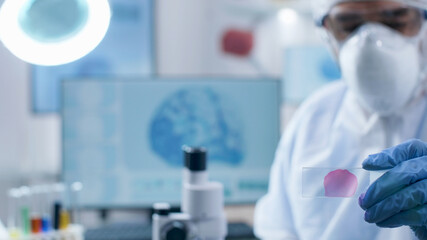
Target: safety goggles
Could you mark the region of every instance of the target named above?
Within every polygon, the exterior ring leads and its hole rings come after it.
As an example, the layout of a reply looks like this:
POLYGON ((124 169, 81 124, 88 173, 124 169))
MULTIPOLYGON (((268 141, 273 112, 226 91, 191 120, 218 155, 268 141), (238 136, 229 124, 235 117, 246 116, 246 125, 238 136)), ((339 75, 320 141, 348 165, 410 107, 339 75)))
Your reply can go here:
POLYGON ((333 7, 327 16, 323 20, 322 25, 328 29, 339 42, 346 39, 361 26, 368 22, 374 22, 383 24, 401 33, 402 35, 410 37, 418 34, 425 18, 425 12, 417 8, 408 6, 403 4, 370 4, 372 5, 354 3, 350 4, 341 3, 333 7))

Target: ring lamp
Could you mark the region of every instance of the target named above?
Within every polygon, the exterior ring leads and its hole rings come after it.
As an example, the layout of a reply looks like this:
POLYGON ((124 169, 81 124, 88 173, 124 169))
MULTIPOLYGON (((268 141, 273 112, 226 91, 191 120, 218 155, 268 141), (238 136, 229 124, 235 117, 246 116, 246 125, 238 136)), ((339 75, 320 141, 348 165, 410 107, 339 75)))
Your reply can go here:
POLYGON ((84 56, 94 49, 101 41, 106 34, 110 21, 111 14, 108 0, 5 0, 0 10, 0 39, 8 50, 21 59, 32 64, 43 65, 58 65, 68 63, 76 60, 84 56))

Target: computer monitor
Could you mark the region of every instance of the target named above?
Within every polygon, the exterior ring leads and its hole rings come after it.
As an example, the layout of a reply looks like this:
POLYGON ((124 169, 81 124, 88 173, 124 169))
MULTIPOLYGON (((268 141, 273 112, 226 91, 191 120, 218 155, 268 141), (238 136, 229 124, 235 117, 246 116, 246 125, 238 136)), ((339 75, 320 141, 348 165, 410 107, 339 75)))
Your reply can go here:
POLYGON ((253 203, 267 191, 269 172, 279 137, 279 118, 280 90, 279 81, 270 79, 250 80, 246 79, 204 78, 179 78, 175 79, 140 79, 128 80, 106 79, 94 79, 64 80, 62 86, 63 155, 62 176, 66 185, 78 181, 83 182, 83 189, 80 194, 78 203, 81 207, 94 208, 128 208, 151 207, 154 202, 167 202, 179 207, 181 196, 181 181, 183 165, 183 154, 181 149, 183 145, 205 147, 208 152, 208 172, 211 179, 224 183, 225 204, 253 203))

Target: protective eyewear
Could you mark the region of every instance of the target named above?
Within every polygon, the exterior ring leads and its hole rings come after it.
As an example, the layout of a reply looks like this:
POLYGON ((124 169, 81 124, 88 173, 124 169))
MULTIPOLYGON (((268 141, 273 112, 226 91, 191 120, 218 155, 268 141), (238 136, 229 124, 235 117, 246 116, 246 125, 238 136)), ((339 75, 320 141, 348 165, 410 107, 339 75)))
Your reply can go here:
POLYGON ((408 37, 415 36, 420 30, 425 17, 425 12, 417 8, 411 7, 405 5, 397 6, 384 6, 376 8, 341 8, 337 5, 331 9, 330 13, 325 17, 322 24, 331 32, 336 39, 340 41, 346 39, 362 25, 368 22, 375 22, 383 24, 399 32, 403 35, 408 37))

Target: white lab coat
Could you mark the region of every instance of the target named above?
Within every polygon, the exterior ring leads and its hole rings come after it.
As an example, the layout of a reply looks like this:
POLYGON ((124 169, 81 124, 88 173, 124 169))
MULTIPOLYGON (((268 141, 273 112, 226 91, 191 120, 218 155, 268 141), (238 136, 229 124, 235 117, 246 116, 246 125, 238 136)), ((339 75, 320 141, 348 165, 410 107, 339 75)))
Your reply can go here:
MULTIPOLYGON (((271 169, 269 190, 267 195, 260 199, 256 205, 254 227, 255 233, 262 239, 339 240, 389 240, 416 239, 409 227, 390 229, 379 228, 374 224, 368 224, 363 219, 364 212, 358 205, 358 198, 308 198, 302 196, 302 167, 340 168, 346 169, 361 168, 361 163, 368 154, 379 152, 383 149, 411 138, 423 138, 426 127, 422 124, 425 120, 426 98, 423 94, 419 94, 404 111, 398 116, 383 118, 373 115, 368 116, 356 103, 354 95, 348 91, 344 83, 340 81, 329 85, 319 91, 303 103, 292 119, 284 133, 277 149, 275 160, 271 169)), ((322 187, 322 183, 316 182, 315 185, 322 187)))

